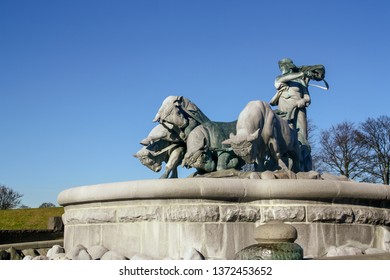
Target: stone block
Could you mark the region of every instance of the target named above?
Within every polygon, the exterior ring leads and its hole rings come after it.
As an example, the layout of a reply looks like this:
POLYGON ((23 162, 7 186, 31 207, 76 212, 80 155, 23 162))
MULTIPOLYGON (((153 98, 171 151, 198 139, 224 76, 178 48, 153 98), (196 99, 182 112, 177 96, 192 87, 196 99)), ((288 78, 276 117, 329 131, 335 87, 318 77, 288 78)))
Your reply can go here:
POLYGON ((64 243, 66 252, 73 247, 78 245, 81 244, 86 247, 91 247, 89 246, 97 245, 101 243, 102 236, 101 235, 101 225, 89 224, 91 225, 76 226, 70 227, 72 228, 70 236, 65 234, 64 243), (71 248, 70 246, 71 243, 71 248))
POLYGON ((355 217, 355 223, 366 224, 386 224, 390 223, 389 217, 389 213, 388 211, 383 209, 363 208, 354 208, 353 210, 355 217))
POLYGON ((307 206, 307 218, 308 222, 312 222, 335 223, 352 223, 354 220, 354 214, 352 208, 346 207, 321 206, 307 206))
POLYGON ((107 252, 108 252, 108 249, 103 246, 99 245, 94 245, 96 246, 89 247, 87 250, 89 255, 90 255, 92 260, 96 260, 101 259, 102 256, 107 252))
POLYGON ((259 220, 260 220, 261 215, 260 214, 260 209, 259 207, 251 206, 240 206, 239 209, 239 214, 238 221, 241 222, 253 222, 253 223, 259 220))
POLYGON ((261 215, 260 214, 260 207, 256 206, 244 205, 237 206, 239 205, 233 205, 229 206, 227 205, 223 205, 225 206, 220 206, 220 221, 223 222, 255 222, 259 220, 260 220, 261 215))
POLYGON ((112 223, 116 222, 116 208, 108 208, 104 209, 96 208, 92 208, 90 209, 80 209, 69 211, 64 214, 64 224, 69 225, 83 224, 100 223, 112 223))
POLYGON ((204 224, 204 231, 205 235, 204 244, 204 248, 202 252, 205 255, 206 259, 233 259, 235 254, 240 250, 245 247, 256 243, 253 237, 254 223, 238 223, 216 223, 204 224))
POLYGON ((219 221, 220 216, 219 211, 219 206, 215 205, 210 205, 200 204, 198 205, 176 205, 168 206, 164 207, 164 220, 167 222, 215 222, 219 221))
POLYGON ((137 253, 142 254, 158 259, 169 256, 170 257, 178 259, 180 256, 180 252, 179 247, 181 246, 180 239, 180 229, 183 225, 183 223, 171 223, 149 222, 145 222, 140 225, 144 234, 141 238, 141 242, 143 245, 137 253))
POLYGON ((385 251, 390 252, 390 228, 382 226, 376 226, 375 229, 375 236, 374 245, 373 247, 381 249, 385 251))
POLYGON ((363 253, 362 249, 355 247, 348 246, 344 247, 339 247, 331 246, 327 251, 326 257, 333 257, 346 256, 350 256, 363 255, 363 253))
POLYGON ((116 213, 118 221, 119 222, 127 222, 150 221, 161 221, 162 219, 162 213, 161 206, 156 206, 150 205, 152 206, 146 206, 126 207, 122 207, 117 209, 117 213, 116 213))
POLYGON ((371 225, 346 224, 345 224, 336 224, 335 231, 336 229, 336 246, 350 246, 362 248, 374 247, 375 233, 375 226, 371 225))
POLYGON ((220 221, 223 222, 235 222, 239 220, 240 214, 240 208, 236 205, 222 205, 224 206, 220 206, 220 221))
POLYGON ((273 220, 278 220, 286 222, 300 222, 305 221, 305 207, 303 206, 273 206, 269 207, 263 207, 261 212, 262 222, 265 222, 273 220))
POLYGON ((146 234, 142 226, 142 223, 119 223, 117 224, 107 224, 102 226, 101 232, 102 238, 102 242, 100 243, 90 244, 92 245, 101 245, 105 247, 110 250, 112 250, 125 257, 130 258, 135 254, 141 252, 141 238, 146 234))
MULTIPOLYGON (((189 249, 193 248, 203 253, 205 250, 204 242, 205 238, 204 225, 201 223, 179 223, 179 238, 180 242, 178 250, 180 252, 178 258, 183 258, 186 253, 189 249)), ((171 256, 175 258, 177 256, 171 256)))
POLYGON ((295 242, 299 245, 304 249, 304 256, 309 257, 318 257, 325 256, 327 248, 331 246, 336 246, 336 224, 316 223, 312 224, 304 223, 294 223, 293 225, 297 230, 298 236, 295 242))
POLYGON ((105 253, 101 258, 101 260, 124 260, 128 259, 124 256, 114 251, 109 251, 105 253))

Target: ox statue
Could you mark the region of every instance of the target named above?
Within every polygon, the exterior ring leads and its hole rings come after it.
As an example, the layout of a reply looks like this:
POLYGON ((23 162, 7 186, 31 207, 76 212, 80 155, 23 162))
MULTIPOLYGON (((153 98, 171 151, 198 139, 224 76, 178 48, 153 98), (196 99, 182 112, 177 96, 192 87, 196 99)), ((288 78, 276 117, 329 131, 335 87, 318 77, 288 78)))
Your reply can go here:
POLYGON ((174 131, 178 132, 182 140, 185 141, 191 131, 197 126, 202 123, 210 121, 206 115, 193 103, 188 99, 182 96, 168 96, 163 102, 155 117, 153 121, 155 122, 159 122, 162 124, 168 124, 172 126, 174 131))
POLYGON ((189 168, 193 167, 198 169, 198 173, 210 172, 228 168, 239 167, 241 160, 237 158, 231 150, 225 150, 221 142, 227 139, 230 133, 235 133, 236 129, 236 121, 230 122, 213 122, 192 102, 188 99, 182 96, 169 96, 163 102, 154 120, 160 122, 161 124, 173 126, 172 130, 179 134, 181 139, 186 142, 186 149, 187 151, 183 165, 189 168))
POLYGON ((177 178, 178 176, 177 167, 181 164, 185 151, 185 144, 181 139, 167 128, 160 124, 153 129, 145 139, 141 140, 141 144, 144 145, 134 156, 139 159, 142 164, 155 172, 159 172, 162 168, 162 165, 165 161, 165 171, 161 177, 161 179, 168 178, 171 174, 170 178, 177 178))
POLYGON ((299 157, 299 144, 296 130, 291 128, 287 121, 278 117, 267 103, 262 101, 250 101, 240 114, 237 123, 237 134, 230 134, 230 139, 221 142, 226 145, 231 145, 233 151, 247 163, 255 163, 255 167, 257 171, 262 171, 271 169, 272 164, 280 168, 296 172, 300 172, 299 157), (266 169, 266 157, 271 158, 266 169))
POLYGON ((228 138, 229 132, 235 131, 236 121, 228 123, 210 122, 206 122, 193 129, 189 135, 186 142, 187 150, 183 160, 183 166, 196 168, 199 174, 206 172, 210 172, 234 168, 239 169, 244 165, 244 161, 235 155, 231 149, 222 144, 222 141, 228 138))

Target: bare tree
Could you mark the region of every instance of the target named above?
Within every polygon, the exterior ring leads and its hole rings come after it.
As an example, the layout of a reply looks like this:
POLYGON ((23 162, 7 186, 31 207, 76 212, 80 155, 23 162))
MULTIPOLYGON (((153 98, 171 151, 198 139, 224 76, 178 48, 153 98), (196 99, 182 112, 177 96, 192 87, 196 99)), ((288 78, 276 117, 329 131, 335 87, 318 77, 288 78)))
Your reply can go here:
POLYGON ((20 194, 12 189, 7 187, 3 185, 0 185, 0 210, 12 209, 18 207, 21 202, 21 197, 24 196, 20 194))
POLYGON ((369 157, 370 167, 367 171, 371 176, 371 181, 375 182, 379 182, 384 184, 389 185, 390 177, 390 116, 381 116, 376 119, 369 118, 364 122, 360 125, 361 129, 358 135, 360 140, 363 144, 369 148, 369 157))
POLYGON ((320 150, 318 156, 320 167, 324 171, 326 171, 340 174, 352 179, 366 181, 367 159, 367 154, 368 148, 359 140, 358 131, 353 123, 346 121, 330 128, 329 130, 322 131, 320 135, 320 150))
POLYGON ((317 170, 318 169, 320 165, 319 152, 317 146, 317 140, 316 142, 317 137, 316 132, 318 128, 311 119, 308 119, 307 121, 308 135, 308 141, 310 145, 311 150, 312 162, 312 166, 313 170, 317 170))

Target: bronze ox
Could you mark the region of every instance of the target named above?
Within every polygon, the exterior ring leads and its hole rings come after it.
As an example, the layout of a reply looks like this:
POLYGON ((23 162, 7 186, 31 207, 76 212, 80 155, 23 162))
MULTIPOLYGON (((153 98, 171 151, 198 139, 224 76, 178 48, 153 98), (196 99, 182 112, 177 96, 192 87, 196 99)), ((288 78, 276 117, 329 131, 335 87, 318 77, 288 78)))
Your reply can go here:
POLYGON ((230 133, 235 133, 236 127, 236 122, 213 122, 193 103, 187 98, 180 96, 169 96, 163 102, 154 120, 164 124, 173 126, 172 130, 179 134, 181 139, 186 142, 186 153, 183 162, 183 166, 196 168, 201 173, 230 168, 238 168, 241 161, 232 151, 227 149, 221 142, 226 139, 230 133))
POLYGON ((240 169, 244 164, 244 162, 234 154, 232 150, 222 144, 223 140, 227 139, 230 132, 235 131, 236 121, 228 123, 207 122, 195 127, 190 133, 186 141, 187 150, 183 160, 183 166, 197 168, 199 173, 206 172, 210 172, 233 168, 240 169))
POLYGON ((177 178, 178 176, 177 168, 181 163, 185 152, 185 148, 184 144, 178 136, 173 133, 166 127, 160 124, 151 131, 147 137, 140 142, 143 146, 134 156, 139 159, 142 164, 155 172, 159 172, 162 168, 162 165, 165 161, 165 171, 160 178, 177 178))
POLYGON ((295 172, 300 172, 299 156, 300 154, 297 132, 289 126, 288 122, 278 117, 267 103, 262 101, 250 101, 240 114, 237 123, 237 134, 230 134, 230 138, 221 143, 231 146, 235 154, 241 158, 247 163, 255 163, 256 171, 263 171, 271 168, 268 166, 276 165, 276 168, 289 169, 295 172), (267 157, 271 158, 267 163, 267 169, 265 166, 267 157))

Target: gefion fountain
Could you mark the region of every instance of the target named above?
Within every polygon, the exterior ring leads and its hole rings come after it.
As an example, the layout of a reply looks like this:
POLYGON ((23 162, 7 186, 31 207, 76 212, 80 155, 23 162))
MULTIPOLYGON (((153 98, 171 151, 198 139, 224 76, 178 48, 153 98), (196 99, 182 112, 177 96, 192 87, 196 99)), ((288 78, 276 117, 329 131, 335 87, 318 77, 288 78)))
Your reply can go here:
POLYGON ((101 245, 128 258, 138 253, 156 259, 180 259, 191 249, 198 251, 207 259, 233 259, 240 250, 256 243, 254 233, 255 227, 276 219, 296 227, 298 235, 297 244, 302 247, 305 256, 318 257, 325 255, 331 247, 352 246, 363 249, 374 248, 390 252, 390 187, 386 185, 353 182, 345 178, 312 171, 310 148, 307 138, 306 108, 310 103, 308 88, 310 80, 325 81, 325 68, 321 65, 296 67, 289 58, 278 62, 282 73, 274 82, 278 90, 270 103, 279 107, 273 111, 268 103, 261 101, 250 101, 240 114, 237 121, 224 123, 210 121, 194 103, 182 96, 170 96, 165 99, 155 118, 159 123, 141 143, 145 146, 136 154, 142 164, 157 172, 166 161, 165 170, 160 179, 122 182, 78 187, 65 190, 58 195, 58 203, 66 208, 63 217, 65 227, 64 246, 67 251, 80 244, 86 247, 101 245), (177 168, 179 164, 197 169, 192 178, 177 178, 177 168), (248 164, 252 164, 255 170, 248 170, 248 164))

